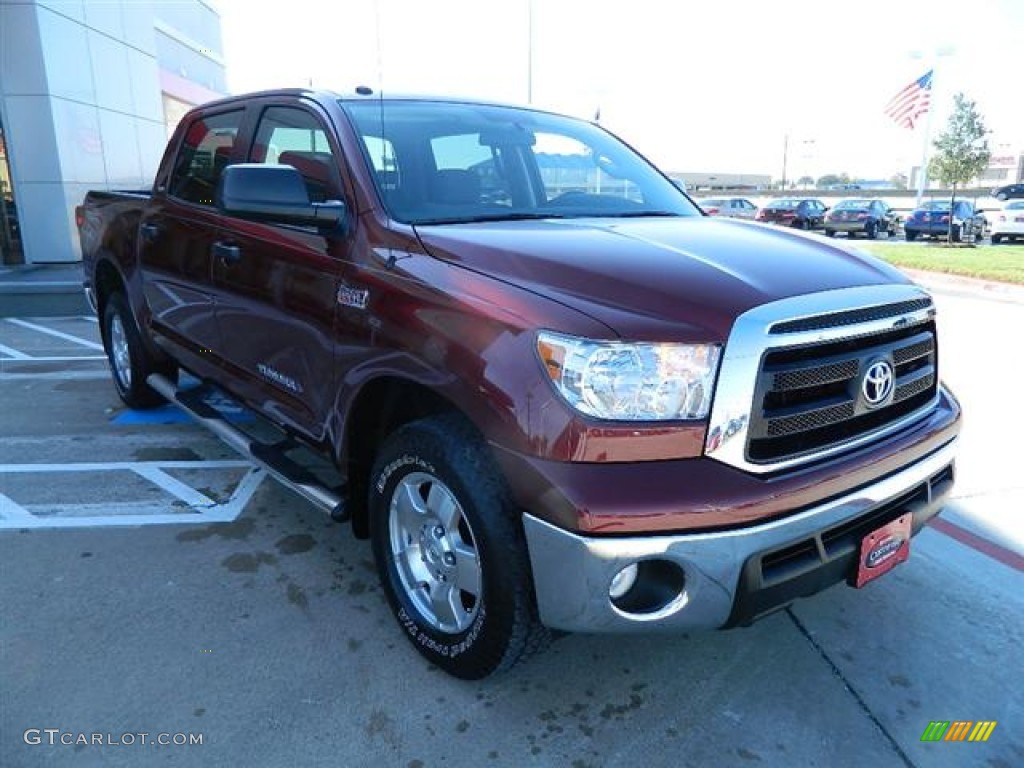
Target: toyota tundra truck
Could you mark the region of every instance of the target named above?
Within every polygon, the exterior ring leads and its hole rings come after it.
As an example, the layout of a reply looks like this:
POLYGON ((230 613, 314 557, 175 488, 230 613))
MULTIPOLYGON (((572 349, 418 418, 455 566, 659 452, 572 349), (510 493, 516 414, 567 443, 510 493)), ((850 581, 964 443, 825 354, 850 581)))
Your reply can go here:
POLYGON ((170 140, 150 191, 89 193, 76 212, 85 266, 85 291, 97 312, 116 391, 131 408, 175 401, 238 450, 370 542, 384 592, 402 632, 426 659, 455 676, 474 680, 511 666, 544 646, 554 630, 585 632, 672 632, 741 626, 838 582, 861 588, 908 557, 912 535, 939 511, 953 484, 960 406, 940 380, 936 309, 930 295, 893 268, 852 248, 810 233, 706 216, 667 176, 599 125, 539 110, 453 99, 392 98, 361 88, 349 94, 302 90, 264 92, 208 103, 186 115, 170 140), (220 414, 198 392, 211 387, 243 404, 272 432, 259 435, 220 414), (303 462, 310 453, 331 467, 332 482, 303 462))

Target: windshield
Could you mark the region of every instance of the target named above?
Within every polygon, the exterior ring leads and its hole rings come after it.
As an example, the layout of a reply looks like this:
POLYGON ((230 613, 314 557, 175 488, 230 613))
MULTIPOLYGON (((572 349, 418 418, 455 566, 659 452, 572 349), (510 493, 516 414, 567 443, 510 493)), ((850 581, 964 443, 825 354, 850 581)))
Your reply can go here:
POLYGON ((656 216, 702 216, 688 198, 644 159, 600 127, 576 119, 523 109, 477 104, 404 100, 342 103, 362 139, 365 156, 373 170, 379 195, 392 218, 408 223, 421 224, 540 218, 656 216))
POLYGON ((931 211, 950 211, 950 202, 934 201, 923 203, 920 210, 931 211))
POLYGON ((796 209, 800 204, 801 200, 783 199, 772 201, 767 207, 774 209, 796 209))
POLYGON ((872 201, 868 200, 845 200, 838 203, 834 208, 834 210, 863 209, 870 207, 872 201))

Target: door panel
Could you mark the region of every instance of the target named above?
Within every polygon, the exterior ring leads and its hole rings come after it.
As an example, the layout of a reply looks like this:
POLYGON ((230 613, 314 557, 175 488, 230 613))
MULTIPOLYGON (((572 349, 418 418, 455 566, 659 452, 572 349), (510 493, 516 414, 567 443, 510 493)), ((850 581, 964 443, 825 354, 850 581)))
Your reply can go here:
MULTIPOLYGON (((217 319, 225 362, 230 366, 237 394, 275 419, 315 440, 322 439, 336 389, 334 326, 337 295, 342 272, 348 267, 349 238, 338 233, 326 234, 314 228, 251 222, 225 217, 219 238, 211 244, 213 278, 217 299, 217 319)), ((247 161, 290 164, 304 177, 311 202, 343 198, 337 151, 332 147, 322 123, 312 112, 295 107, 269 106, 260 117, 247 161)))
POLYGON ((330 252, 335 243, 318 233, 297 228, 235 221, 223 231, 218 248, 223 254, 213 259, 214 280, 217 291, 217 314, 224 359, 232 369, 237 394, 273 417, 317 440, 322 437, 323 421, 332 404, 335 378, 333 340, 334 312, 341 262, 330 252))

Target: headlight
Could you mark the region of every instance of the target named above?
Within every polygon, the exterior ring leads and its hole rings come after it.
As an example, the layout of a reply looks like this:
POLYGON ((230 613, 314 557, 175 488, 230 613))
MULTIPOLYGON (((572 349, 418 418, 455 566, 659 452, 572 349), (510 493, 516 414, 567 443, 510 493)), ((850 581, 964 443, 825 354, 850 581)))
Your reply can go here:
POLYGON ((543 332, 538 335, 537 347, 541 361, 559 393, 578 411, 602 419, 639 421, 656 420, 706 419, 709 410, 721 347, 714 344, 629 343, 597 341, 543 332))

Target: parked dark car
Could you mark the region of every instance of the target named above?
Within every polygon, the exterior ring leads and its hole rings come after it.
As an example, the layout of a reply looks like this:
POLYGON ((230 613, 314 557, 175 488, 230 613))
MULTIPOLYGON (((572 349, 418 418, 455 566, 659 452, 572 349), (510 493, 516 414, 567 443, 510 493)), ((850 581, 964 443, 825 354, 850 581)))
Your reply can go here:
POLYGON ((1018 198, 1024 198, 1024 183, 1016 183, 1003 186, 992 190, 992 196, 999 200, 1004 200, 1018 198))
POLYGON ((912 241, 919 237, 949 238, 955 243, 967 238, 980 238, 984 236, 985 218, 970 201, 956 200, 952 210, 952 228, 950 228, 950 219, 951 205, 949 201, 929 201, 914 210, 904 225, 906 241, 912 241))
POLYGON ((824 222, 824 229, 827 236, 832 237, 838 232, 845 232, 850 237, 863 233, 868 239, 874 239, 880 233, 884 232, 892 237, 899 228, 899 218, 890 206, 882 200, 862 199, 848 199, 840 202, 827 212, 824 222))
POLYGON ((828 209, 820 200, 812 199, 778 199, 761 208, 755 216, 755 220, 762 222, 780 224, 800 229, 818 229, 823 226, 824 216, 828 209))

